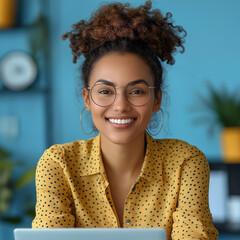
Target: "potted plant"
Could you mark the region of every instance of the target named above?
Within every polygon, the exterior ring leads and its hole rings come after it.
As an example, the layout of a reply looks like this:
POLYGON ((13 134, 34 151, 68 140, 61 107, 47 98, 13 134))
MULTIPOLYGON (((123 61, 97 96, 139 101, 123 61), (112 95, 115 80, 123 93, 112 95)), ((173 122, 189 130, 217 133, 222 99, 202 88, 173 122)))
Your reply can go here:
MULTIPOLYGON (((13 179, 14 168, 21 167, 22 163, 10 160, 10 154, 6 151, 0 147, 0 222, 6 222, 14 224, 17 224, 21 222, 23 217, 19 208, 20 213, 13 216, 8 214, 9 209, 10 209, 13 198, 15 192, 20 190, 23 188, 34 179, 35 172, 35 168, 31 168, 26 171, 16 180, 13 179)), ((29 215, 32 216, 34 212, 34 208, 30 205, 25 209, 23 209, 25 215, 29 215)))
POLYGON ((222 127, 221 137, 222 151, 224 161, 229 163, 240 162, 240 98, 239 89, 232 93, 228 93, 226 86, 222 86, 222 88, 217 90, 212 84, 208 83, 208 93, 209 93, 208 97, 204 97, 201 95, 199 95, 201 101, 201 105, 203 106, 205 111, 207 110, 211 115, 206 118, 202 119, 206 121, 211 125, 209 125, 211 132, 216 125, 216 123, 222 127))

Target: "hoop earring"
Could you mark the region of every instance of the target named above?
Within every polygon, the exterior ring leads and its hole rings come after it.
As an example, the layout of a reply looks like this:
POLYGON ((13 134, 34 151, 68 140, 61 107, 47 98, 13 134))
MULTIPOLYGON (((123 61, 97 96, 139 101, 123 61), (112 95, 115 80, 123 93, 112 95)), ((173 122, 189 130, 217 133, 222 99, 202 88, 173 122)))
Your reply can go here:
POLYGON ((82 122, 82 117, 83 113, 86 108, 87 107, 84 107, 81 113, 80 117, 80 121, 81 127, 85 135, 91 135, 93 133, 94 129, 89 133, 86 133, 84 130, 82 122))
POLYGON ((160 110, 162 114, 162 120, 163 118, 162 124, 159 131, 155 134, 152 134, 147 127, 147 129, 146 129, 149 134, 153 136, 154 136, 158 135, 161 131, 163 127, 164 121, 164 113, 162 109, 160 107, 160 110))

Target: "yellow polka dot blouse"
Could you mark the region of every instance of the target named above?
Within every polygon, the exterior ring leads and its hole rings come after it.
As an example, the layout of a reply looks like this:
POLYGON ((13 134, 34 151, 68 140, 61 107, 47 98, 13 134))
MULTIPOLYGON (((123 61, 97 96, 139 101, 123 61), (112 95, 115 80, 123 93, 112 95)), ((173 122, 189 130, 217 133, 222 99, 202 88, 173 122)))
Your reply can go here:
MULTIPOLYGON (((217 239, 218 233, 213 224, 208 202, 209 176, 209 165, 203 153, 195 147, 183 141, 172 139, 156 140, 146 133, 147 144, 145 157, 139 178, 131 188, 125 203, 124 211, 123 228, 165 228, 167 232, 167 239, 217 239)), ((60 145, 55 145, 46 150, 38 163, 36 174, 36 185, 37 193, 36 216, 32 223, 32 228, 62 228, 77 227, 92 228, 96 227, 109 228, 116 228, 120 226, 111 195, 109 184, 101 157, 100 142, 100 134, 98 136, 86 141, 82 140, 60 145)))

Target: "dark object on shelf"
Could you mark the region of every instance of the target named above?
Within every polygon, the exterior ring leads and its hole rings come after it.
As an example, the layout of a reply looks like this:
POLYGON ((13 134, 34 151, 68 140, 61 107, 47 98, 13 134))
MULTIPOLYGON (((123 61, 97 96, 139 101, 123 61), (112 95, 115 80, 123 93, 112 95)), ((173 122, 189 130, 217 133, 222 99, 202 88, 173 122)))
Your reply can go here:
POLYGON ((238 224, 238 227, 234 226, 236 227, 231 226, 233 225, 226 222, 224 223, 214 223, 215 228, 220 232, 218 233, 234 234, 239 235, 240 233, 240 227, 238 224))
POLYGON ((210 169, 211 171, 216 170, 222 170, 227 172, 228 176, 228 182, 229 196, 236 195, 240 196, 240 189, 239 185, 240 181, 240 163, 232 163, 234 164, 229 163, 229 164, 221 162, 216 162, 210 161, 209 163, 210 169))
POLYGON ((229 164, 227 165, 229 174, 228 176, 229 186, 229 195, 232 196, 236 196, 236 195, 240 196, 240 185, 239 187, 240 181, 240 164, 229 164))

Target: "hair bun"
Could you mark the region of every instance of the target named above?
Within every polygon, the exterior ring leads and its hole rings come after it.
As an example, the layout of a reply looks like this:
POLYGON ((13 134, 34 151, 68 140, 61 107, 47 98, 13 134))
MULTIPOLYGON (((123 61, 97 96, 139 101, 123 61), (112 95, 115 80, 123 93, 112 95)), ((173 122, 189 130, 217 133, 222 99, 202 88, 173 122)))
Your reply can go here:
POLYGON ((183 45, 186 32, 181 26, 173 26, 172 13, 167 13, 165 17, 162 14, 158 9, 151 10, 152 4, 150 0, 148 0, 145 4, 135 8, 130 8, 130 4, 114 3, 105 5, 101 7, 94 13, 93 13, 88 22, 83 20, 73 25, 72 24, 73 30, 63 35, 62 39, 70 38, 70 47, 74 56, 72 61, 76 63, 78 57, 82 55, 86 56, 88 52, 106 41, 113 41, 119 38, 128 38, 142 41, 150 47, 162 61, 165 61, 169 64, 174 64, 173 54, 179 47, 181 53, 185 50, 183 45))

